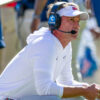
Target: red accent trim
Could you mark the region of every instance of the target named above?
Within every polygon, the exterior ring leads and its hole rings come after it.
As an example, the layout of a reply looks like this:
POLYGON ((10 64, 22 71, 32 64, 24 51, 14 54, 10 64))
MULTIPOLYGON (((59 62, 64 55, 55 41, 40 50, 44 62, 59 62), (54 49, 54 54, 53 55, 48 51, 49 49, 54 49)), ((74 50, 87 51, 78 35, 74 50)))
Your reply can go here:
POLYGON ((77 8, 76 7, 72 7, 73 10, 77 10, 77 8))
POLYGON ((7 4, 6 3, 5 7, 15 7, 17 3, 15 2, 7 4))

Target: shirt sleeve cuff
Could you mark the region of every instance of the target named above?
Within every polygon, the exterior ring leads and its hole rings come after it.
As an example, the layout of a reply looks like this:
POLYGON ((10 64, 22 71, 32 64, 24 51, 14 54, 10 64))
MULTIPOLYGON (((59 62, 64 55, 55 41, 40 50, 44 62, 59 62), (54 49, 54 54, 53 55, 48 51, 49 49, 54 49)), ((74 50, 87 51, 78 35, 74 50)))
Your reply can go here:
POLYGON ((78 82, 74 80, 73 83, 74 86, 88 86, 90 84, 82 82, 78 82))
POLYGON ((63 95, 63 87, 60 87, 59 97, 61 98, 63 95))

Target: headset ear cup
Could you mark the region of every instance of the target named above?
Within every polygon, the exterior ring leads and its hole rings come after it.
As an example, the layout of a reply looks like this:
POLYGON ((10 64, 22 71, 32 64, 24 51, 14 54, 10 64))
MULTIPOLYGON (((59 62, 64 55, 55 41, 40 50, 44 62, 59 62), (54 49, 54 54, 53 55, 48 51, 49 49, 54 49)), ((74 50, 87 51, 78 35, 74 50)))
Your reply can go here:
POLYGON ((61 23, 61 18, 57 13, 56 15, 56 20, 55 29, 58 29, 60 27, 61 23))
POLYGON ((62 5, 66 3, 67 2, 60 2, 60 4, 57 4, 55 3, 51 10, 50 15, 48 21, 49 28, 53 31, 54 30, 59 28, 61 24, 61 17, 56 13, 62 5))
POLYGON ((48 21, 49 28, 52 30, 56 29, 55 28, 56 22, 56 17, 54 13, 50 14, 48 21))
POLYGON ((57 29, 60 27, 61 23, 61 17, 57 14, 54 13, 50 14, 48 21, 49 28, 52 30, 57 29))

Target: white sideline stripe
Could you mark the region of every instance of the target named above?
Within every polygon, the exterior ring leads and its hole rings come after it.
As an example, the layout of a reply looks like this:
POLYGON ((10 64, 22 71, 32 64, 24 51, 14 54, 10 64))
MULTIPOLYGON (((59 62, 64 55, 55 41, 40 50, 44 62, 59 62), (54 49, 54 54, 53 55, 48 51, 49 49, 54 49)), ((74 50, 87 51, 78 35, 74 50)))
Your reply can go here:
POLYGON ((0 6, 2 6, 9 3, 17 1, 20 1, 18 0, 0 0, 0 6))
POLYGON ((6 4, 14 1, 15 0, 0 0, 0 5, 6 4))

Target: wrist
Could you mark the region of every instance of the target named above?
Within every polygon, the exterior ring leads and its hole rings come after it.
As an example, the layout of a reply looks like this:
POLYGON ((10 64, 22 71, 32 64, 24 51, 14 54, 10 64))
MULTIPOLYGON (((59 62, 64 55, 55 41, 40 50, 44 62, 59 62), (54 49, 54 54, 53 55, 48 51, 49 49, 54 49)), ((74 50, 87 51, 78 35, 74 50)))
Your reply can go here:
POLYGON ((33 15, 33 19, 40 19, 40 15, 34 13, 33 15))
POLYGON ((85 98, 86 94, 86 88, 82 86, 78 87, 75 87, 71 86, 69 87, 64 87, 63 95, 62 98, 67 98, 80 96, 84 96, 85 98))
POLYGON ((80 94, 84 97, 86 97, 87 91, 87 87, 82 87, 82 94, 80 94))
POLYGON ((83 87, 76 87, 77 90, 79 90, 79 96, 84 96, 85 98, 86 92, 86 87, 82 86, 83 87))

